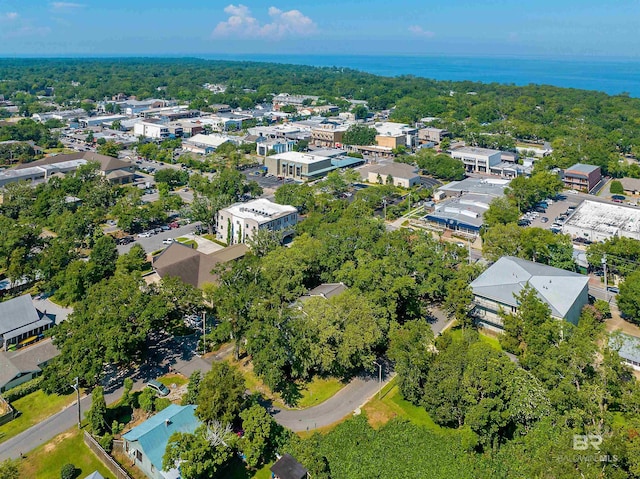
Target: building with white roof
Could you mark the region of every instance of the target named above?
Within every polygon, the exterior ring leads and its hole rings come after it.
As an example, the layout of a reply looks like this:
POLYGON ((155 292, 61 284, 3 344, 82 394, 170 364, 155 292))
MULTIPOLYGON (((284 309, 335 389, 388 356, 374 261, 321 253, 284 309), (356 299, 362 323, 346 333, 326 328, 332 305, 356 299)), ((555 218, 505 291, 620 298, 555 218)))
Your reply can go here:
POLYGON ((276 204, 264 198, 260 198, 246 203, 237 203, 218 211, 216 238, 229 244, 244 243, 254 235, 258 230, 265 229, 273 231, 281 231, 283 237, 292 234, 294 228, 298 221, 298 213, 296 208, 292 206, 276 204))
POLYGON ((584 238, 593 242, 604 241, 614 236, 625 237, 640 240, 640 209, 616 204, 584 200, 564 223, 562 229, 564 234, 568 234, 574 238, 584 238))
POLYGON ((232 141, 229 137, 221 135, 214 135, 196 134, 195 136, 183 141, 182 148, 187 151, 200 154, 207 154, 212 153, 223 144, 232 141))
POLYGON ((577 324, 583 307, 588 303, 588 276, 514 257, 506 256, 501 258, 470 284, 474 297, 474 315, 483 326, 499 330, 503 330, 503 320, 499 313, 504 312, 509 313, 516 312, 519 306, 515 296, 519 294, 527 284, 534 288, 540 300, 549 307, 553 318, 577 324))
POLYGON ((378 146, 394 148, 401 146, 405 146, 410 148, 416 145, 418 128, 412 127, 407 124, 392 122, 377 122, 371 126, 377 131, 376 142, 378 146))
POLYGON ((279 177, 290 178, 303 181, 320 177, 335 169, 330 157, 320 156, 309 153, 305 153, 291 151, 283 153, 265 157, 265 164, 269 173, 279 177))
POLYGON ((478 172, 489 173, 491 167, 499 164, 502 160, 501 151, 497 150, 474 147, 461 147, 451 151, 451 157, 461 160, 464 164, 466 170, 472 172, 478 172))

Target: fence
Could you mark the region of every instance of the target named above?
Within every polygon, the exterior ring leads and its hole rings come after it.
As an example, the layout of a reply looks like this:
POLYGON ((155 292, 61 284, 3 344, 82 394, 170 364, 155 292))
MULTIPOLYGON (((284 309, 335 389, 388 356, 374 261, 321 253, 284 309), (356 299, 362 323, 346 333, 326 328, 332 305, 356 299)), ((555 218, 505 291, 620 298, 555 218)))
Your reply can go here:
POLYGON ((88 432, 84 431, 84 442, 103 462, 111 472, 111 473, 115 475, 116 479, 133 479, 128 474, 99 444, 88 432))
POLYGON ((16 412, 6 400, 0 396, 0 410, 7 410, 4 414, 0 415, 0 426, 5 424, 13 420, 16 416, 16 412))

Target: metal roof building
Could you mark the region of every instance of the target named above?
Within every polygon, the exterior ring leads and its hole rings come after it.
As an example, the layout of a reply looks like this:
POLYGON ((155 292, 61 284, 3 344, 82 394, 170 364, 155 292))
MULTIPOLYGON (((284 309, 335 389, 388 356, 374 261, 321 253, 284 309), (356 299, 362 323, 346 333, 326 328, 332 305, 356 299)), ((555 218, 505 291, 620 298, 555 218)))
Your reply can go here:
POLYGON ((480 322, 491 328, 503 329, 503 322, 499 312, 515 312, 519 306, 515 296, 519 294, 528 283, 535 289, 540 300, 549 307, 552 317, 566 320, 574 324, 578 323, 582 307, 588 303, 588 277, 583 275, 515 257, 507 256, 501 258, 470 284, 474 297, 474 313, 480 322))
POLYGON ((584 238, 594 242, 602 241, 615 236, 622 236, 634 239, 640 240, 640 209, 621 205, 585 200, 576 209, 563 225, 563 233, 568 234, 574 238, 584 238))

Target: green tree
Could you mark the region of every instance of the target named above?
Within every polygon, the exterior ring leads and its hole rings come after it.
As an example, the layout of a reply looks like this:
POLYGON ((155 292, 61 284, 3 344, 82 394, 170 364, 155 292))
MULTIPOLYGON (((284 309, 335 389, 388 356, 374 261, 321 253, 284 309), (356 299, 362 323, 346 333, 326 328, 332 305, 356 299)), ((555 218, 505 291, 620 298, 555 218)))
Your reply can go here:
POLYGON ((231 423, 240 412, 246 387, 244 380, 240 372, 225 362, 214 362, 210 371, 205 374, 199 385, 196 414, 200 420, 206 423, 217 421, 224 423, 231 423))
POLYGON ((620 291, 616 299, 621 313, 631 321, 637 324, 640 324, 640 271, 635 271, 627 276, 624 281, 620 284, 619 289, 620 291))
POLYGON ((414 158, 418 166, 427 174, 440 179, 449 180, 462 180, 465 176, 464 164, 459 160, 444 154, 437 154, 429 149, 420 149, 414 158))
POLYGON ((400 390, 404 398, 416 404, 420 402, 424 393, 424 383, 435 353, 433 333, 428 323, 420 318, 416 320, 408 321, 401 326, 396 323, 392 323, 389 333, 389 343, 388 356, 395 364, 395 370, 398 375, 400 390))
POLYGON ((19 463, 18 460, 10 459, 6 459, 0 463, 0 479, 19 479, 20 475, 19 463))
POLYGON ((119 273, 129 274, 135 272, 141 272, 150 268, 149 262, 147 260, 147 256, 143 248, 138 244, 134 244, 128 253, 119 256, 116 262, 116 272, 119 273))
POLYGON ((228 430, 225 434, 211 434, 206 426, 201 426, 192 434, 176 432, 169 439, 163 458, 163 469, 169 470, 179 466, 181 477, 185 479, 213 479, 227 477, 229 472, 224 470, 233 456, 233 450, 226 444, 231 438, 228 430))
POLYGON ((202 379, 202 375, 200 370, 196 370, 190 375, 186 393, 182 399, 182 405, 196 405, 200 387, 200 383, 202 379))
POLYGON ((77 473, 77 469, 76 468, 73 464, 69 463, 63 465, 61 469, 60 474, 61 479, 75 479, 77 473))
POLYGON ((362 125, 354 124, 343 134, 343 143, 349 145, 372 145, 375 143, 375 139, 377 135, 377 131, 373 128, 362 125))
MULTIPOLYGON (((120 402, 120 404, 127 406, 131 404, 132 398, 130 394, 133 387, 133 380, 130 378, 125 378, 123 386, 123 393, 120 402)), ((115 431, 112 433, 117 434, 115 431)))
POLYGON ((98 386, 92 390, 92 405, 87 414, 89 423, 92 431, 95 435, 101 436, 107 430, 107 424, 106 420, 107 408, 104 396, 104 387, 98 386))
POLYGON ((142 410, 148 413, 154 412, 154 408, 156 399, 156 395, 155 391, 148 387, 143 389, 138 398, 138 402, 142 410))
POLYGON ((505 224, 517 222, 521 214, 519 210, 512 200, 506 197, 500 197, 491 201, 489 208, 484 214, 483 218, 486 226, 491 227, 497 224, 505 224))
POLYGON ((110 276, 115 272, 118 255, 116 244, 114 238, 109 235, 103 235, 97 240, 91 253, 88 265, 88 278, 91 283, 95 283, 110 276))
POLYGON ((244 433, 241 449, 245 456, 245 460, 250 467, 257 467, 265 461, 269 459, 269 450, 272 445, 277 426, 275 422, 265 409, 261 406, 256 404, 241 412, 242 426, 244 433))
POLYGON ((123 148, 121 144, 119 144, 112 140, 107 140, 104 144, 100 144, 97 149, 97 153, 117 158, 119 151, 123 148))
POLYGON ((267 229, 259 229, 247 240, 247 244, 256 256, 261 257, 278 248, 281 244, 281 238, 282 236, 280 232, 267 229))

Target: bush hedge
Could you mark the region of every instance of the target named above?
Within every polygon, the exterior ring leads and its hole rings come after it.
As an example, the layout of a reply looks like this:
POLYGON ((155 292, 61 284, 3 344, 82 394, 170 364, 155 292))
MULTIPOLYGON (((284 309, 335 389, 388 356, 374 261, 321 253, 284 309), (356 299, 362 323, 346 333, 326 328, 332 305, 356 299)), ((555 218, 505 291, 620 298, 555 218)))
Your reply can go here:
POLYGON ((42 375, 35 378, 19 385, 3 393, 5 400, 10 403, 40 389, 43 379, 42 375))

